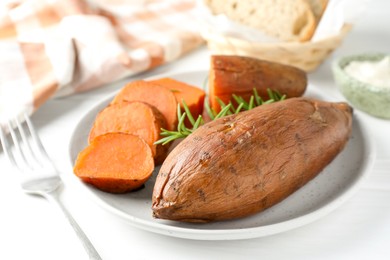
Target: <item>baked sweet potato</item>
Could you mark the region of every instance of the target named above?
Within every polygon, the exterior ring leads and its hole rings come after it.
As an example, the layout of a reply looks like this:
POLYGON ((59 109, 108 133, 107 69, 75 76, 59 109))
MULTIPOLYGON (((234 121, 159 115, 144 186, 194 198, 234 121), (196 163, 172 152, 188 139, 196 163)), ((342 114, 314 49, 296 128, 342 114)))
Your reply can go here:
POLYGON ((142 139, 151 147, 152 153, 156 164, 162 163, 168 153, 169 145, 155 145, 154 143, 161 138, 160 133, 162 128, 166 127, 165 119, 161 113, 153 106, 146 103, 134 101, 134 102, 123 101, 111 104, 104 109, 98 114, 90 131, 89 136, 89 144, 98 136, 108 133, 118 132, 132 134, 139 136, 142 139))
POLYGON ((211 61, 209 75, 209 99, 211 107, 218 112, 221 108, 216 98, 221 99, 224 103, 228 103, 232 98, 232 93, 241 96, 247 100, 253 95, 253 90, 255 87, 259 95, 264 99, 268 99, 267 88, 277 91, 281 94, 285 94, 288 98, 295 97, 299 97, 303 95, 306 89, 307 83, 307 76, 304 71, 295 67, 248 57, 223 55, 213 55, 211 61))
MULTIPOLYGON (((192 115, 196 119, 200 115, 202 115, 204 103, 205 93, 202 89, 188 84, 183 82, 181 82, 171 78, 160 78, 160 79, 149 81, 151 82, 169 89, 169 90, 173 92, 178 103, 181 104, 181 110, 184 111, 183 103, 183 99, 189 109, 192 115)), ((189 120, 185 121, 186 126, 191 127, 189 120)))
POLYGON ((165 118, 166 124, 166 128, 169 130, 175 130, 177 123, 177 102, 175 97, 173 93, 168 89, 148 81, 141 80, 137 80, 126 84, 114 98, 111 103, 112 104, 117 103, 123 101, 138 101, 146 103, 157 108, 165 118))
POLYGON ((85 182, 91 184, 101 190, 112 193, 125 193, 139 188, 149 179, 153 172, 154 168, 154 162, 151 150, 147 143, 137 136, 123 133, 108 133, 97 137, 83 150, 79 153, 74 166, 74 174, 85 182))
POLYGON ((345 103, 332 103, 304 98, 293 98, 287 100, 261 106, 248 111, 218 119, 202 126, 183 141, 168 155, 160 170, 154 187, 152 208, 154 217, 164 219, 192 222, 205 222, 238 218, 247 216, 261 211, 281 201, 312 179, 333 160, 344 147, 350 137, 352 121, 352 109, 345 103))

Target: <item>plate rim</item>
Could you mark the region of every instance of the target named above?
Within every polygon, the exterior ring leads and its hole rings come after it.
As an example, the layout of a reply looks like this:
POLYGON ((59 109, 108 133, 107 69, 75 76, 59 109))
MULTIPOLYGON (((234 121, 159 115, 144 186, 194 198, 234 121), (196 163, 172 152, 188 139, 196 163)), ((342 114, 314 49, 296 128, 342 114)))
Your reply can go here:
MULTIPOLYGON (((375 143, 367 138, 363 138, 363 143, 365 148, 364 155, 364 160, 361 165, 359 174, 353 180, 348 187, 343 190, 340 194, 321 207, 303 215, 276 223, 256 227, 232 229, 220 229, 216 230, 204 229, 198 229, 165 225, 164 223, 154 222, 130 215, 109 204, 93 192, 91 187, 81 181, 72 172, 71 176, 74 181, 83 187, 83 191, 96 203, 101 207, 113 214, 123 219, 132 226, 151 232, 174 237, 198 240, 235 240, 256 238, 263 237, 288 231, 311 223, 323 217, 339 207, 345 202, 352 197, 354 193, 358 191, 364 181, 368 178, 370 171, 373 167, 376 155, 375 143)), ((94 111, 103 104, 109 102, 119 90, 117 90, 98 101, 87 111, 81 117, 74 127, 68 145, 68 160, 73 170, 72 152, 71 148, 75 138, 76 131, 84 121, 85 117, 94 111)), ((207 70, 196 70, 192 71, 182 71, 160 74, 144 79, 147 80, 165 77, 176 77, 187 74, 200 74, 207 75, 207 70)), ((361 115, 355 110, 353 116, 354 123, 357 123, 361 132, 364 137, 370 137, 369 132, 362 122, 361 115)), ((320 90, 309 83, 308 88, 312 86, 310 91, 323 97, 325 96, 320 90)), ((328 95, 330 100, 336 99, 328 95)))

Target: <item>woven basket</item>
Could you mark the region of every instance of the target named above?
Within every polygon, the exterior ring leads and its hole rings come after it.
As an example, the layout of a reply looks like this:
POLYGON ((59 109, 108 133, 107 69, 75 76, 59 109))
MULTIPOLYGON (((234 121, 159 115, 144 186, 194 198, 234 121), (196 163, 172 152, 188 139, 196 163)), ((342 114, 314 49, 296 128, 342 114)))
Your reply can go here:
POLYGON ((246 56, 272 61, 294 66, 302 69, 308 72, 316 69, 341 43, 346 34, 351 30, 352 25, 348 24, 345 24, 339 34, 328 38, 313 42, 294 42, 268 43, 250 42, 238 38, 230 37, 215 33, 209 29, 202 29, 202 37, 207 41, 208 47, 213 54, 235 55, 246 56))

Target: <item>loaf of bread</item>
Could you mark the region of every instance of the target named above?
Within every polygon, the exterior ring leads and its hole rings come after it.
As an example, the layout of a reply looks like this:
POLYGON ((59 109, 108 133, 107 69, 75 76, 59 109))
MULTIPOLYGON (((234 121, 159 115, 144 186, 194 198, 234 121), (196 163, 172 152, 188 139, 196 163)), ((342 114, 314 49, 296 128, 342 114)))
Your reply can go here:
POLYGON ((261 31, 268 35, 273 36, 284 41, 305 41, 310 40, 321 17, 325 9, 328 0, 245 0, 241 1, 235 0, 204 0, 205 5, 210 9, 212 13, 216 15, 220 14, 224 14, 230 19, 234 21, 261 31))

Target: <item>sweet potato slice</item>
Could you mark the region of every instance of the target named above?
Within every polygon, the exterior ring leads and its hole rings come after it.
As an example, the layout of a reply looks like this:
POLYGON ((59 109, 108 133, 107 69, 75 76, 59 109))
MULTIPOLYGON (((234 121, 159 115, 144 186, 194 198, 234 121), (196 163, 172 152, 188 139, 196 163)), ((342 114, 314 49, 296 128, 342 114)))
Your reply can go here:
POLYGON ((267 88, 277 91, 281 94, 285 94, 289 98, 302 96, 305 91, 307 84, 307 76, 304 71, 294 67, 273 62, 266 61, 248 57, 221 55, 215 55, 211 57, 211 62, 209 74, 209 98, 211 106, 217 113, 220 109, 220 105, 217 101, 216 97, 220 98, 224 103, 228 103, 232 98, 232 93, 241 96, 248 101, 249 97, 253 94, 253 89, 256 88, 259 95, 264 99, 268 99, 267 88))
POLYGON ((131 82, 124 86, 118 94, 114 98, 111 104, 120 102, 124 100, 127 101, 140 101, 146 103, 155 107, 160 111, 165 118, 166 122, 166 127, 168 130, 172 130, 176 128, 177 120, 177 102, 175 97, 173 93, 168 89, 153 83, 141 80, 131 82))
MULTIPOLYGON (((175 95, 177 102, 181 104, 182 111, 184 111, 182 104, 182 100, 184 100, 195 120, 199 115, 202 115, 204 103, 205 93, 202 89, 176 80, 171 78, 163 78, 159 79, 150 81, 151 82, 169 89, 175 95)), ((189 122, 185 122, 187 126, 190 126, 189 122)))
POLYGON ((161 113, 154 107, 142 102, 134 102, 122 101, 120 102, 109 105, 98 114, 91 129, 89 136, 89 142, 92 142, 97 136, 112 132, 119 132, 137 135, 147 143, 151 148, 156 164, 162 163, 167 154, 169 146, 167 145, 156 145, 153 143, 161 138, 160 134, 161 128, 165 128, 165 120, 161 113))
POLYGON ((75 163, 74 170, 75 175, 82 179, 84 182, 89 183, 101 190, 112 193, 125 193, 140 188, 151 176, 154 169, 154 162, 151 149, 147 143, 137 136, 129 134, 119 133, 107 133, 107 134, 96 137, 84 150, 80 152, 75 163))
POLYGON ((247 216, 264 210, 281 201, 307 183, 323 170, 344 148, 349 138, 352 128, 352 110, 347 103, 332 103, 303 98, 293 98, 283 101, 264 105, 251 110, 218 119, 202 126, 181 142, 168 156, 161 167, 154 186, 152 207, 155 218, 194 222, 205 222, 238 218, 247 216))

